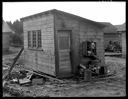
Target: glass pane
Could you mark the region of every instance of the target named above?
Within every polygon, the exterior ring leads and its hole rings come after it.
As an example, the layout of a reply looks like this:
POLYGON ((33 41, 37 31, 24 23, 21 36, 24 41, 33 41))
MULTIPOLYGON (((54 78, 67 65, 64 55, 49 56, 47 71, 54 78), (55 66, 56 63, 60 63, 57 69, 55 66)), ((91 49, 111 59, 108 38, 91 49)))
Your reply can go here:
POLYGON ((39 30, 37 31, 38 35, 38 47, 41 47, 41 31, 39 30))
POLYGON ((33 31, 33 47, 36 47, 36 33, 37 32, 33 31))

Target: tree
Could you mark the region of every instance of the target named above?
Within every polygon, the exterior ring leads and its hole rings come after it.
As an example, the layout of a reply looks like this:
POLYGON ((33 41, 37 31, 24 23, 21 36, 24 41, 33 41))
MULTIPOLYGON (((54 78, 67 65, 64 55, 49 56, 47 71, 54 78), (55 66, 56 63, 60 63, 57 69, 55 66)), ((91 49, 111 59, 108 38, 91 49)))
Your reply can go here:
POLYGON ((15 32, 19 34, 20 36, 23 32, 23 25, 21 21, 20 21, 17 20, 13 22, 13 25, 15 32))
POLYGON ((16 46, 23 45, 23 41, 21 36, 16 34, 13 34, 12 37, 12 42, 11 40, 12 44, 18 45, 16 46))
POLYGON ((13 35, 12 33, 10 37, 11 39, 10 43, 11 43, 15 45, 23 45, 23 25, 21 21, 16 20, 16 22, 15 20, 12 24, 11 21, 7 22, 10 27, 15 33, 13 35))
POLYGON ((14 30, 14 29, 13 25, 11 21, 10 21, 5 22, 9 25, 12 30, 14 30))

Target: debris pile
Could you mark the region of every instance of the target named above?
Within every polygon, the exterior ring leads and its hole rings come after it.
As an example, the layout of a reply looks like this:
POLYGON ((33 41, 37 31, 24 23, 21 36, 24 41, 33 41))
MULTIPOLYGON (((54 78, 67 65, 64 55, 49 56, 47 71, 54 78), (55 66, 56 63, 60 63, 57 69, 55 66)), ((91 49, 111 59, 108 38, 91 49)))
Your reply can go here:
MULTIPOLYGON (((6 82, 4 83, 3 92, 6 93, 10 94, 11 96, 22 97, 27 97, 25 96, 32 97, 38 97, 36 96, 45 97, 56 97, 74 96, 98 96, 98 95, 100 96, 104 94, 107 95, 119 95, 125 95, 125 87, 124 89, 126 75, 125 70, 125 64, 124 59, 120 59, 120 62, 118 57, 118 59, 114 58, 107 57, 105 60, 107 60, 106 63, 107 66, 110 71, 109 72, 116 70, 116 75, 112 76, 110 76, 107 78, 101 77, 101 79, 94 79, 89 82, 84 83, 86 82, 84 80, 80 80, 78 83, 75 78, 69 79, 63 79, 63 82, 61 83, 60 84, 59 80, 53 78, 47 78, 48 77, 46 76, 40 76, 43 74, 37 75, 36 74, 38 73, 33 74, 32 72, 26 71, 17 68, 21 68, 22 66, 17 63, 16 62, 15 67, 11 73, 11 77, 8 83, 6 82), (46 79, 44 80, 45 77, 46 79), (53 80, 48 80, 51 79, 53 80)), ((7 65, 3 65, 3 76, 6 75, 6 71, 7 73, 10 67, 8 64, 13 62, 6 61, 7 62, 3 62, 7 65)))

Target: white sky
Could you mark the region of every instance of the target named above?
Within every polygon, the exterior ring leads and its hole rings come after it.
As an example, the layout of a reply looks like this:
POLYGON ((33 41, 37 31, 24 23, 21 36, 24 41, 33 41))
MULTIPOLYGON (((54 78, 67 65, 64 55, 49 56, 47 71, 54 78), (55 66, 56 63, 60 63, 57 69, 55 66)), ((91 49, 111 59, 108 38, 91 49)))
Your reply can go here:
POLYGON ((12 22, 23 17, 31 15, 45 11, 53 9, 57 9, 60 10, 77 15, 94 21, 101 22, 109 22, 113 24, 113 25, 122 24, 127 20, 125 20, 126 14, 126 2, 103 2, 99 1, 101 2, 3 2, 3 19, 6 21, 10 21, 12 22))

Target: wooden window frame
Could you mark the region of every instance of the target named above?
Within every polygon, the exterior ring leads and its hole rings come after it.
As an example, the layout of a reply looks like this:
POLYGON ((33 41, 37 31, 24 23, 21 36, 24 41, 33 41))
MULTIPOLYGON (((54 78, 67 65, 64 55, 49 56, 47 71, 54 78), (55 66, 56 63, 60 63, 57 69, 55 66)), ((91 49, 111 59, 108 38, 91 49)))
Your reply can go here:
POLYGON ((41 37, 42 39, 41 34, 41 30, 37 30, 37 48, 41 48, 42 46, 42 40, 41 37))
MULTIPOLYGON (((83 42, 82 43, 82 56, 88 56, 88 55, 87 51, 91 51, 90 47, 89 49, 91 41, 85 41, 83 42)), ((94 41, 96 47, 95 51, 95 55, 97 55, 97 43, 98 42, 94 41)))
POLYGON ((31 41, 32 43, 31 39, 32 41, 31 35, 31 31, 28 31, 28 36, 27 34, 28 38, 27 37, 28 41, 28 48, 31 48, 32 46, 31 41))
POLYGON ((28 49, 32 49, 39 50, 42 48, 42 43, 41 30, 31 30, 33 31, 28 31, 28 49))

